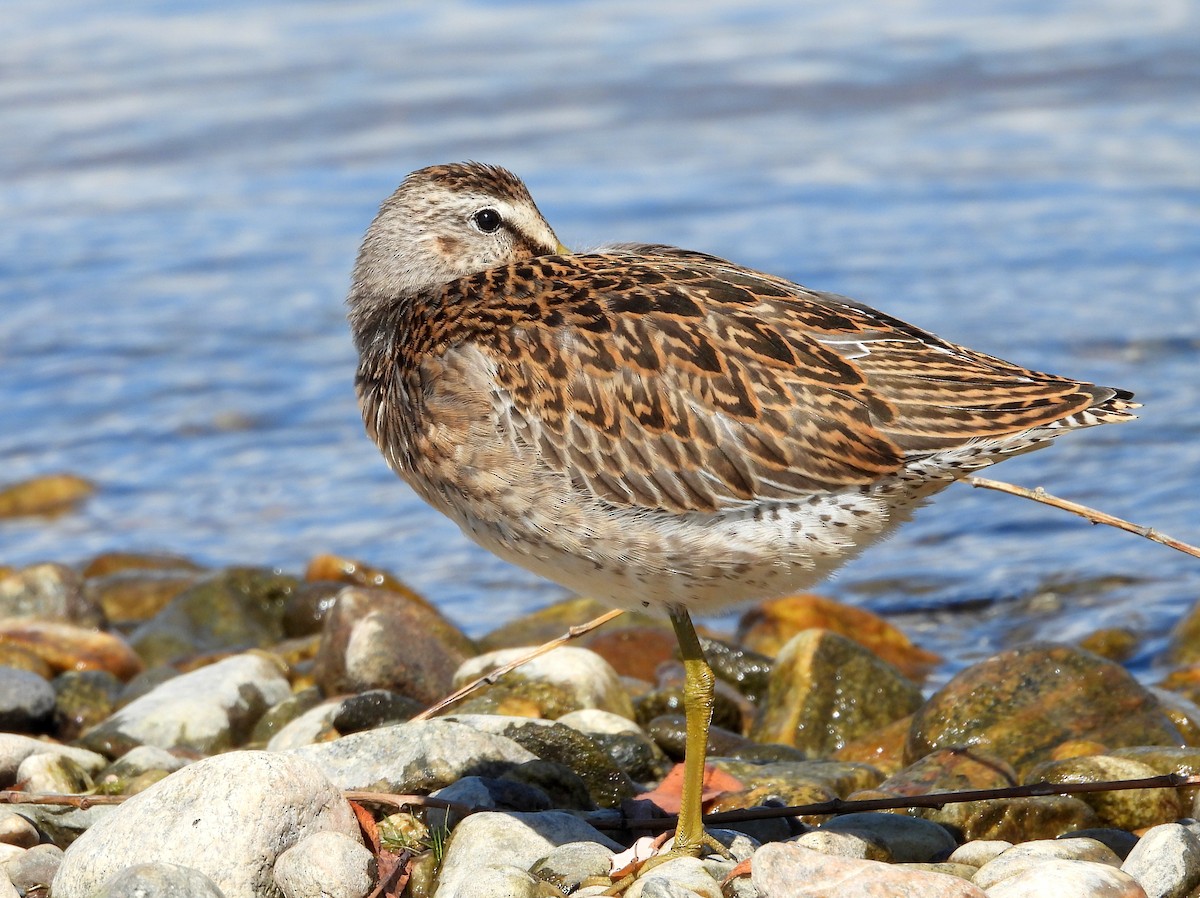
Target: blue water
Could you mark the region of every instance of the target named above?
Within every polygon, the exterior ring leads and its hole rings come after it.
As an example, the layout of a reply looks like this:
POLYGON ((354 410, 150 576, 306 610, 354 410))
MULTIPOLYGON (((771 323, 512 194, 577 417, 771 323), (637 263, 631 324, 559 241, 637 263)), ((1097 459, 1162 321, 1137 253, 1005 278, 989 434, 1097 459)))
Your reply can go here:
MULTIPOLYGON (((523 175, 561 238, 576 248, 616 239, 671 242, 712 252, 875 304, 955 340, 1030 365, 1136 390, 1146 407, 1138 423, 1080 433, 992 471, 1200 543, 1200 6, 1185 0, 985 0, 968 7, 932 1, 635 3, 133 2, 42 0, 0 8, 0 214, 0 483, 65 469, 97 480, 101 490, 74 515, 0 523, 0 562, 76 561, 106 549, 170 550, 215 565, 256 562, 296 570, 316 551, 342 552, 395 570, 474 633, 559 595, 558 590, 475 549, 393 477, 362 432, 350 385, 355 364, 341 302, 358 242, 377 205, 410 169, 465 157, 504 164, 523 175)), ((1200 595, 1200 561, 1017 499, 956 486, 891 541, 849 566, 827 590, 889 614, 957 665, 1023 637, 1074 639, 1100 626, 1126 625, 1149 637, 1135 665, 1144 672, 1173 619, 1200 595)))

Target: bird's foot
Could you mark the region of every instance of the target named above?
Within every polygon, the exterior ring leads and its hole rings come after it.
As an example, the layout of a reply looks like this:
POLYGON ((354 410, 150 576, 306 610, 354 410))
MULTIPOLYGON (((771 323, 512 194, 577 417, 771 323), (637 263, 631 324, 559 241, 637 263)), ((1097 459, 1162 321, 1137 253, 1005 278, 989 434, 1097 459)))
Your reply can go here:
POLYGON ((608 896, 620 896, 635 882, 656 867, 673 860, 684 857, 700 857, 715 854, 727 859, 732 859, 730 852, 721 842, 707 832, 702 832, 700 840, 696 844, 675 846, 674 834, 665 833, 654 839, 641 840, 625 855, 626 861, 613 875, 622 877, 602 894, 608 896))

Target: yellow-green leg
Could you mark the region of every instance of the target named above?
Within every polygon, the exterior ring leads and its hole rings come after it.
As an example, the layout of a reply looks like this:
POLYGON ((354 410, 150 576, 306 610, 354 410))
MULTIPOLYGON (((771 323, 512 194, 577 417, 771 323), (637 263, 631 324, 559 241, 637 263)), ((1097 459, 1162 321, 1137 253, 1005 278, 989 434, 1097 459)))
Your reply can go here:
POLYGON ((714 676, 704 654, 688 612, 680 606, 670 609, 670 618, 680 646, 685 672, 684 696, 685 718, 685 746, 684 769, 681 803, 672 854, 698 855, 702 847, 707 841, 702 822, 702 792, 709 731, 714 704, 714 676))
POLYGON ((704 831, 702 817, 702 795, 707 745, 714 704, 715 688, 714 676, 704 654, 690 617, 685 609, 676 606, 668 612, 680 646, 685 672, 684 696, 685 716, 685 743, 684 774, 681 801, 673 847, 668 853, 649 859, 640 870, 629 875, 606 891, 606 895, 621 895, 640 875, 658 864, 680 856, 699 856, 705 846, 725 854, 725 849, 704 831))

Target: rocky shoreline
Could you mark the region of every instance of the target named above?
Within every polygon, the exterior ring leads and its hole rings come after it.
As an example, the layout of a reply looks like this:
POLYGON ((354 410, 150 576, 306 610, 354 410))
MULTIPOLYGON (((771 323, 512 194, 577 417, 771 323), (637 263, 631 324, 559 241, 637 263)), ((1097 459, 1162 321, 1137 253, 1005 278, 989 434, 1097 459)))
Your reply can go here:
MULTIPOLYGON (((639 836, 653 835, 676 796, 669 773, 682 752, 681 674, 666 623, 628 614, 488 684, 430 720, 411 719, 450 691, 606 610, 584 599, 565 602, 472 641, 393 575, 328 555, 315 558, 301 577, 250 567, 212 571, 181 558, 112 553, 75 568, 49 563, 0 573, 0 787, 17 792, 0 813, 0 894, 79 898, 194 895, 233 898, 400 895, 464 898, 601 894, 635 860, 625 850, 639 836), (20 804, 44 793, 122 797, 121 803, 20 804)), ((1119 664, 1129 634, 1097 634, 1081 646, 1037 642, 1011 649, 965 669, 930 696, 920 683, 937 660, 876 616, 813 595, 766 603, 746 613, 735 636, 705 641, 721 683, 710 752, 709 812, 816 805, 833 799, 894 798, 1040 782, 1074 783, 1200 773, 1200 709, 1195 704, 1200 638, 1190 617, 1176 629, 1170 674, 1159 688, 1142 686, 1119 664)), ((888 813, 793 814, 744 820, 713 830, 729 856, 675 859, 647 870, 626 895, 779 896, 1200 896, 1200 786, 985 799, 888 813)))

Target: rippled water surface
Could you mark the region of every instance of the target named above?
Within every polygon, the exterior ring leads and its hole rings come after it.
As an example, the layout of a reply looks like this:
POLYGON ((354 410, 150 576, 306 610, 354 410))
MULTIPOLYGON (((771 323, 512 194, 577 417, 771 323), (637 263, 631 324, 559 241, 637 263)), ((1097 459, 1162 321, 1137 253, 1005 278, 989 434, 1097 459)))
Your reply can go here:
MULTIPOLYGON (((316 551, 340 552, 397 570, 473 633, 558 595, 558 590, 475 549, 393 477, 362 432, 350 385, 355 362, 341 309, 353 253, 378 203, 411 168, 466 157, 504 164, 522 174, 561 237, 575 247, 611 240, 654 240, 700 248, 875 304, 959 342, 1030 365, 1135 390, 1146 406, 1138 423, 1084 432, 991 471, 993 476, 1047 489, 1200 543, 1200 8, 1189 0, 938 3, 643 3, 131 2, 40 1, 0 9, 0 211, 0 482, 66 469, 97 480, 101 491, 73 515, 0 524, 0 562, 77 561, 104 549, 165 549, 218 565, 246 562, 297 569, 316 551)), ((1022 637, 1074 639, 1100 626, 1124 625, 1152 636, 1138 661, 1142 670, 1174 617, 1200 595, 1200 561, 1017 499, 956 486, 897 536, 848 567, 827 590, 887 613, 958 664, 1022 637)))

